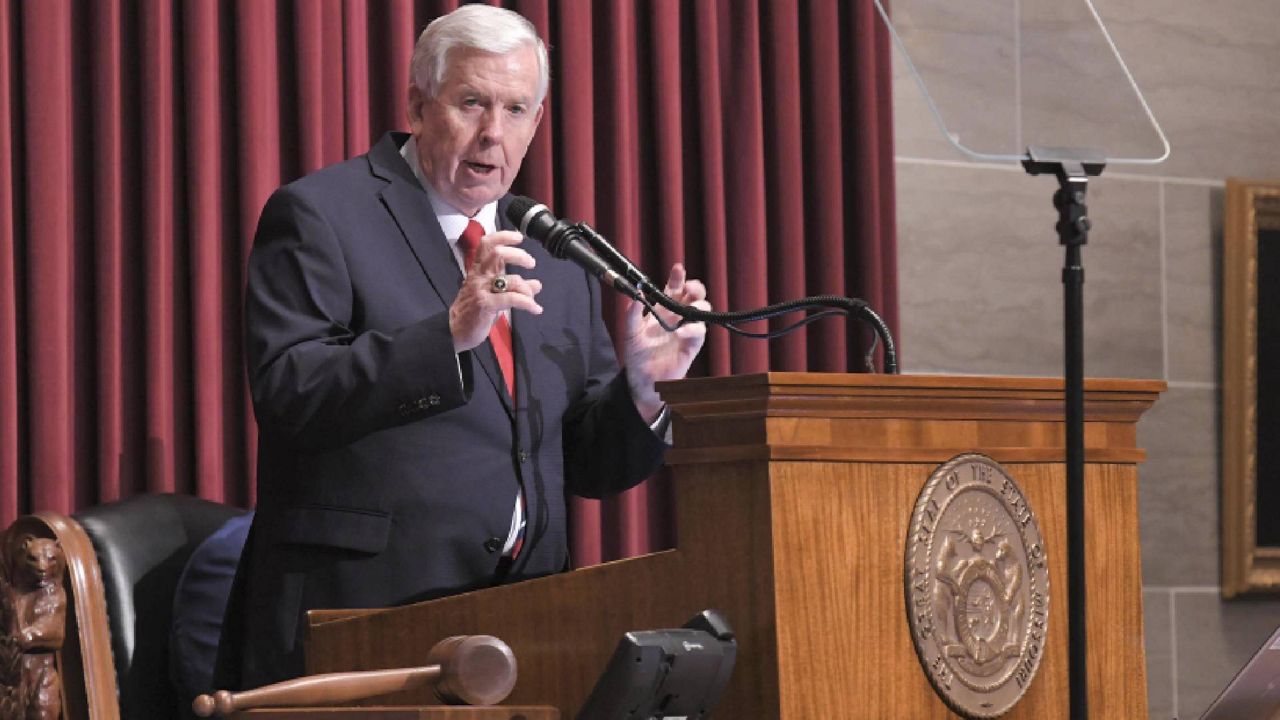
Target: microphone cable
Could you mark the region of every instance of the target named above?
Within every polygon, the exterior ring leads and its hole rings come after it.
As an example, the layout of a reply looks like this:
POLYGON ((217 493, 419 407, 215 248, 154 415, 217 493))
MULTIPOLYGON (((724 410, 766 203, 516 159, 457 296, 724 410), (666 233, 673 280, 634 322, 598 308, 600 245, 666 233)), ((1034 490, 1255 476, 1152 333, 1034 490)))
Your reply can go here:
POLYGON ((896 349, 886 323, 863 300, 831 295, 816 296, 779 303, 751 311, 725 312, 709 312, 677 303, 664 293, 610 243, 584 221, 570 226, 585 236, 593 250, 640 291, 640 300, 665 330, 671 332, 685 323, 702 321, 717 325, 735 334, 755 339, 772 339, 786 335, 821 318, 838 315, 847 316, 852 312, 872 326, 873 332, 871 344, 864 358, 865 367, 870 372, 875 372, 873 359, 878 340, 883 339, 885 347, 884 364, 886 374, 898 374, 896 349), (794 312, 824 308, 792 324, 774 331, 755 332, 740 328, 737 324, 770 319, 794 312), (671 325, 655 312, 650 296, 659 304, 682 318, 677 324, 671 325))
POLYGON ((772 339, 781 337, 824 317, 852 315, 868 323, 874 331, 872 343, 864 359, 868 372, 875 372, 873 357, 877 338, 882 342, 885 374, 898 374, 896 350, 892 336, 884 320, 862 300, 842 296, 822 295, 780 302, 753 310, 739 311, 706 311, 677 302, 649 283, 644 283, 641 289, 641 301, 665 331, 672 332, 689 322, 703 322, 716 325, 740 336, 758 339, 772 339), (737 326, 743 323, 766 320, 799 311, 819 310, 783 328, 765 332, 753 332, 737 326), (654 308, 654 302, 681 318, 672 326, 654 308))

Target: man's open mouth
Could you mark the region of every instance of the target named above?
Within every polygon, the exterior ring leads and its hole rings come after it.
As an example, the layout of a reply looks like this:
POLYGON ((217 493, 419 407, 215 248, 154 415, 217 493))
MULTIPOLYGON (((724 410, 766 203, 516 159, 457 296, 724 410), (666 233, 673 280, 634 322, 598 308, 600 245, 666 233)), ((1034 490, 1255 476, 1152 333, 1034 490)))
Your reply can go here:
POLYGON ((464 161, 464 164, 474 172, 481 174, 487 174, 497 169, 495 165, 469 161, 464 161))

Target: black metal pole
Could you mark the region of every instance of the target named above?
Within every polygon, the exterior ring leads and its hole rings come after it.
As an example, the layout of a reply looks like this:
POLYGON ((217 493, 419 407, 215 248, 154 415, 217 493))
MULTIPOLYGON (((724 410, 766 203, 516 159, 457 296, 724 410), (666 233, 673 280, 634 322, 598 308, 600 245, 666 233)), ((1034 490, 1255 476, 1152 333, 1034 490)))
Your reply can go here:
POLYGON ((1082 248, 1086 243, 1091 224, 1085 204, 1088 176, 1101 174, 1104 164, 1097 154, 1078 150, 1030 148, 1024 166, 1031 175, 1052 172, 1057 176, 1059 187, 1053 198, 1060 215, 1056 227, 1065 255, 1062 277, 1064 296, 1064 370, 1068 569, 1069 673, 1069 715, 1075 720, 1088 718, 1086 575, 1085 492, 1084 471, 1083 312, 1084 269, 1082 263, 1082 248))
POLYGON ((1088 718, 1086 613, 1084 444, 1083 439, 1084 402, 1083 383, 1083 293, 1084 272, 1081 263, 1081 248, 1081 244, 1068 244, 1062 278, 1064 287, 1064 332, 1066 467, 1068 540, 1069 663, 1069 690, 1071 717, 1077 719, 1088 718))

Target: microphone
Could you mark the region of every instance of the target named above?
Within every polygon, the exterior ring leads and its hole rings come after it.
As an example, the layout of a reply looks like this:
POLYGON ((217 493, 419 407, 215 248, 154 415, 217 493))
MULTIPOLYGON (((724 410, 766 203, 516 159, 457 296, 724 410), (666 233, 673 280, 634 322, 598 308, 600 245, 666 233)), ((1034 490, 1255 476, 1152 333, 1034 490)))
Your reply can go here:
POLYGON ((620 274, 590 248, 590 238, 585 236, 581 228, 556 218, 546 206, 524 196, 514 196, 506 210, 507 219, 514 224, 521 233, 538 241, 555 257, 572 261, 603 282, 612 285, 615 289, 634 300, 642 301, 641 293, 634 284, 620 274))
POLYGON ((656 292, 657 288, 644 273, 640 270, 624 255, 589 225, 584 222, 577 226, 586 236, 593 250, 603 258, 611 267, 639 289, 643 291, 651 290, 656 292))

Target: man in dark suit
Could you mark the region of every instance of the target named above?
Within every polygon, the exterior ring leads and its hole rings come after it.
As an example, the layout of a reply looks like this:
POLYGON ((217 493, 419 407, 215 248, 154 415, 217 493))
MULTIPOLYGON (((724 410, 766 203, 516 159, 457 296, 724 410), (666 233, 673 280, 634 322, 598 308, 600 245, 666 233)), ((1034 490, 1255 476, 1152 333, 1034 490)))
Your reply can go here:
MULTIPOLYGON (((652 473, 661 461, 664 411, 653 382, 682 377, 703 343, 704 326, 692 324, 668 335, 635 306, 628 316, 624 371, 620 371, 600 312, 599 285, 576 266, 554 259, 536 242, 525 242, 504 217, 508 193, 540 120, 548 73, 545 47, 527 20, 509 11, 473 4, 431 23, 415 47, 408 104, 412 135, 389 134, 366 155, 320 171, 277 190, 264 208, 250 259, 246 309, 248 371, 259 429, 258 506, 223 636, 219 680, 248 688, 302 673, 304 612, 314 608, 391 606, 560 571, 567 567, 566 492, 595 497, 627 489, 652 473)), ((675 299, 707 309, 705 288, 676 265, 666 288, 675 299)))

